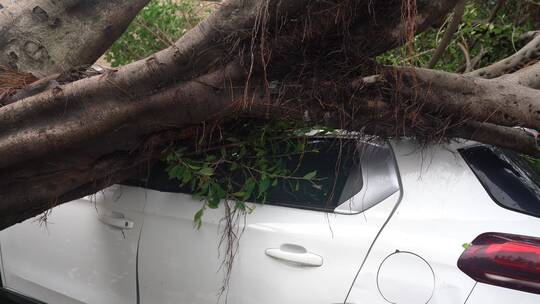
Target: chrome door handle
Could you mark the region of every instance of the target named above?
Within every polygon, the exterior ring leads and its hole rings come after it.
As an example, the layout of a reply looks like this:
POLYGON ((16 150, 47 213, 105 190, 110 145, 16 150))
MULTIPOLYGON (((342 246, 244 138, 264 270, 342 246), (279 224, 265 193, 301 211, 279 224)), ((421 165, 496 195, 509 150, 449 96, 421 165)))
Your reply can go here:
POLYGON ((128 219, 126 219, 122 213, 115 212, 111 212, 113 213, 105 215, 100 215, 99 218, 100 221, 110 226, 118 228, 125 230, 133 229, 134 225, 134 222, 128 219))
POLYGON ((284 244, 277 248, 272 248, 266 249, 265 253, 269 256, 276 259, 293 263, 300 266, 315 267, 319 267, 323 265, 323 258, 316 254, 309 252, 303 247, 298 245, 290 244, 284 244))

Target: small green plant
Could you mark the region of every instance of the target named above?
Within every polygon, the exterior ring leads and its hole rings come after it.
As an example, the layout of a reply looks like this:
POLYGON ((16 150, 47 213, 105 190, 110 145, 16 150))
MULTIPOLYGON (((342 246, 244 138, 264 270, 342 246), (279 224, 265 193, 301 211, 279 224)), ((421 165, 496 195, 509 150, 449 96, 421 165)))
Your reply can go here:
POLYGON ((197 0, 182 0, 178 1, 168 0, 152 0, 139 14, 134 20, 127 30, 112 46, 106 54, 105 58, 114 67, 124 65, 146 57, 154 53, 171 45, 186 32, 200 21, 202 12, 197 11, 197 0))

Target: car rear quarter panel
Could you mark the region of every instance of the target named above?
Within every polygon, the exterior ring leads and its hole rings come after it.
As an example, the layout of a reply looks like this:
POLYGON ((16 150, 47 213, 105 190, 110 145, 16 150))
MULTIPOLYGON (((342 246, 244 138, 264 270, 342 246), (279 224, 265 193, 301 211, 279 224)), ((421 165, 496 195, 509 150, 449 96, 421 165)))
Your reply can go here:
POLYGON ((506 303, 519 304, 536 304, 540 303, 540 296, 535 294, 494 286, 478 283, 475 287, 469 298, 466 303, 467 304, 506 303))
MULTIPOLYGON (((377 282, 377 274, 382 261, 396 250, 415 253, 427 261, 433 270, 435 277, 435 285, 432 296, 427 303, 465 303, 476 282, 460 271, 456 264, 464 249, 463 244, 471 242, 478 235, 485 232, 503 232, 540 237, 540 219, 504 209, 493 202, 473 173, 457 151, 464 144, 454 143, 419 149, 417 145, 410 141, 397 141, 392 143, 397 160, 403 187, 403 199, 392 218, 382 232, 351 290, 347 303, 361 303, 367 299, 372 303, 387 303, 380 294, 377 282)), ((414 272, 408 277, 402 280, 414 280, 414 272)), ((415 290, 403 290, 404 297, 415 290)))

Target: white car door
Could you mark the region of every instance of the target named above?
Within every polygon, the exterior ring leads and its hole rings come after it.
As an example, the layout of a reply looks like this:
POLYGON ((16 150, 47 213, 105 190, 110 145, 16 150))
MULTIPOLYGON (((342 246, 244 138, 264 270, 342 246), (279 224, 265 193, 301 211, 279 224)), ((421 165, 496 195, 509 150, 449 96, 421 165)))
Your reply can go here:
MULTIPOLYGON (((201 208, 201 203, 188 194, 174 193, 174 187, 165 186, 153 181, 155 189, 167 191, 148 190, 148 203, 145 210, 145 223, 141 236, 139 256, 139 270, 141 303, 202 303, 215 304, 219 298, 238 304, 343 303, 356 274, 376 237, 392 213, 400 198, 399 183, 391 151, 384 145, 370 145, 362 154, 361 169, 355 165, 338 185, 336 191, 341 197, 330 203, 317 201, 309 193, 303 198, 292 198, 279 187, 269 193, 268 203, 264 205, 256 204, 253 213, 239 219, 237 233, 240 238, 238 251, 227 249, 227 241, 223 240, 224 208, 205 212, 201 229, 194 228, 193 215, 201 208), (230 252, 236 254, 229 282, 222 294, 227 264, 223 264, 230 252)), ((301 171, 311 172, 315 168, 322 174, 331 175, 330 171, 334 172, 336 156, 322 153, 310 161, 303 160, 301 171)), ((168 179, 162 173, 161 183, 166 184, 168 179)), ((155 168, 153 174, 160 175, 155 168)))
POLYGON ((41 224, 37 218, 28 220, 0 232, 0 246, 4 271, 4 287, 44 302, 57 304, 66 303, 95 303, 99 304, 114 303, 137 303, 136 270, 136 262, 137 246, 143 219, 142 212, 145 203, 144 188, 137 189, 123 194, 120 186, 113 186, 93 196, 71 202, 54 208, 49 215, 46 224, 41 224))

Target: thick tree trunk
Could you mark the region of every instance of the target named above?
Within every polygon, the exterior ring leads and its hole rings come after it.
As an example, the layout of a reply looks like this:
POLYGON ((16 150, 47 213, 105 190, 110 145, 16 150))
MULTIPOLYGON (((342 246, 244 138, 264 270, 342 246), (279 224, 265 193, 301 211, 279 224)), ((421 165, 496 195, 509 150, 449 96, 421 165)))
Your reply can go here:
POLYGON ((147 4, 149 0, 99 0, 95 1, 81 0, 66 0, 62 1, 46 0, 17 0, 16 4, 0 8, 0 65, 6 66, 16 70, 29 72, 39 77, 68 70, 73 67, 93 63, 100 57, 125 30, 137 13, 147 4))

